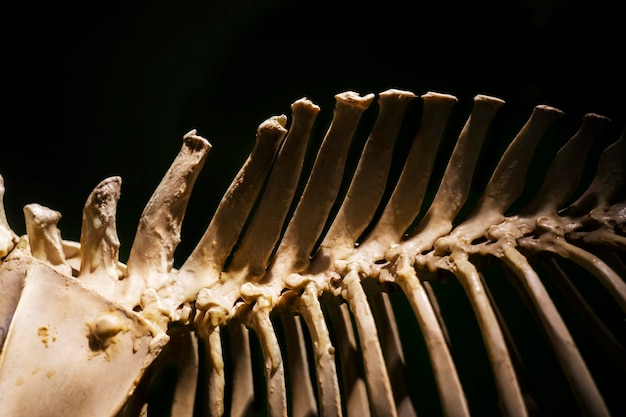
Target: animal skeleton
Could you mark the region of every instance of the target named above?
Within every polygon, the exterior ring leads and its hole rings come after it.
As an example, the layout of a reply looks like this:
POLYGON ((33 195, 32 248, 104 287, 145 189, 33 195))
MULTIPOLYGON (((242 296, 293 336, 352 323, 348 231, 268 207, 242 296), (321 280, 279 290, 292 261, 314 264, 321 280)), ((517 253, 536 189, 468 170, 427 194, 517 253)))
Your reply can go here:
POLYGON ((450 276, 460 281, 478 322, 503 415, 522 416, 537 412, 511 336, 482 273, 490 261, 499 261, 546 335, 582 413, 593 417, 611 414, 602 394, 535 267, 541 263, 590 327, 595 338, 621 371, 618 386, 625 386, 626 357, 619 330, 609 328, 589 306, 561 265, 564 258, 581 267, 603 286, 622 313, 626 312, 626 270, 621 255, 626 247, 625 148, 624 134, 601 155, 595 177, 581 195, 574 198, 589 147, 609 119, 587 113, 579 130, 557 153, 533 199, 512 214, 508 211, 521 193, 536 145, 561 112, 549 106, 537 106, 501 158, 489 182, 469 214, 463 213, 483 139, 503 100, 482 95, 475 97, 471 115, 462 129, 433 200, 423 212, 437 150, 456 97, 432 92, 421 96, 421 120, 397 182, 389 180, 395 141, 414 93, 390 89, 378 95, 378 115, 353 174, 345 170, 350 146, 363 115, 376 97, 346 92, 337 95, 333 118, 301 194, 298 186, 309 137, 320 108, 305 98, 293 103, 289 131, 286 116, 274 116, 259 125, 254 149, 225 194, 200 242, 179 269, 172 266, 190 191, 212 145, 192 131, 184 136, 182 148, 144 209, 126 266, 118 261, 119 242, 114 219, 122 181, 117 177, 105 179, 93 190, 84 207, 80 243, 63 240, 57 227, 60 213, 34 203, 24 207, 27 235, 17 237, 0 210, 0 391, 2 416, 72 415, 117 416, 157 415, 159 410, 148 407, 150 392, 165 374, 174 381, 166 415, 249 415, 261 390, 253 384, 256 338, 262 351, 268 415, 416 415, 414 399, 409 394, 406 360, 390 296, 401 293, 410 304, 425 343, 444 416, 466 416, 471 412, 451 348, 456 341, 449 335, 435 290, 450 276), (344 177, 351 178, 345 196, 341 193, 344 177))

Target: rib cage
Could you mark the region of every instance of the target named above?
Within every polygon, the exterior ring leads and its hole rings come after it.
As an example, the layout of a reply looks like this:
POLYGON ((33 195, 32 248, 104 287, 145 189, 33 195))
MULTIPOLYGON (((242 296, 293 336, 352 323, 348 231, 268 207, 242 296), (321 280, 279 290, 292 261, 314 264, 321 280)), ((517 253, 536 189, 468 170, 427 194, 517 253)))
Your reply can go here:
MULTIPOLYGON (((64 276, 72 275, 148 327, 156 344, 130 391, 113 415, 247 415, 266 403, 268 415, 415 415, 419 409, 451 416, 480 415, 497 410, 505 415, 550 415, 557 409, 577 409, 582 415, 619 415, 626 407, 617 392, 626 385, 623 315, 626 310, 625 271, 624 135, 606 149, 599 161, 595 177, 581 195, 575 195, 588 149, 609 119, 593 114, 586 115, 579 129, 555 156, 537 193, 513 212, 539 141, 562 112, 549 106, 538 105, 503 154, 484 191, 468 210, 467 203, 481 145, 503 100, 478 95, 436 190, 429 189, 441 138, 456 97, 437 93, 422 94, 419 126, 397 179, 391 175, 395 143, 409 105, 417 97, 408 91, 390 90, 378 94, 377 117, 353 173, 345 170, 351 142, 363 114, 376 97, 348 92, 337 94, 334 115, 306 182, 300 179, 308 141, 320 108, 304 98, 292 104, 288 132, 286 116, 272 117, 259 126, 255 148, 226 193, 201 241, 179 269, 172 266, 188 198, 211 145, 193 131, 185 136, 181 151, 145 208, 126 266, 119 262, 114 216, 120 188, 120 178, 109 178, 97 186, 85 205, 80 245, 60 240, 56 229, 59 214, 36 204, 25 207, 28 245, 19 244, 2 265, 6 276, 10 260, 31 256, 47 263, 64 276), (552 380, 567 384, 576 405, 555 404, 536 387, 518 346, 524 344, 492 287, 502 288, 503 279, 516 290, 534 324, 534 337, 542 333, 563 375, 552 380), (448 329, 456 310, 444 288, 459 284, 467 298, 462 314, 473 313, 472 330, 480 332, 484 351, 475 354, 491 368, 476 381, 462 375, 464 341, 454 337, 458 329, 448 329), (599 369, 579 346, 581 341, 570 333, 571 319, 564 319, 562 299, 573 306, 576 313, 595 349, 613 369, 599 369), (429 373, 406 364, 431 367, 438 397, 424 398, 415 390, 416 378, 429 373), (486 385, 491 406, 483 407, 466 394, 473 384, 486 385), (423 340, 425 358, 415 359, 410 348, 418 345, 423 340), (162 404, 158 392, 166 380, 170 399, 162 404), (257 377, 256 362, 262 362, 265 390, 257 377), (591 297, 584 290, 591 288, 600 293, 591 297)), ((10 355, 21 342, 8 331, 0 358, 0 391, 8 393, 14 371, 10 355)), ((108 353, 110 335, 97 333, 98 320, 93 320, 88 337, 108 353)), ((17 240, 4 220, 6 254, 17 240)), ((19 409, 9 393, 1 401, 19 409)), ((18 305, 5 314, 9 323, 18 305)))

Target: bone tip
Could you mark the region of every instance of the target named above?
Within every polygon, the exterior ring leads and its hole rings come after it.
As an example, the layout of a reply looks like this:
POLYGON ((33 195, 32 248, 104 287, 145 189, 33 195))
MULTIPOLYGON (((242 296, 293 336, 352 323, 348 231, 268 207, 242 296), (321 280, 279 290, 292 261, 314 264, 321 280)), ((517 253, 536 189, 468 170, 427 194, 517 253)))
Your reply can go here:
POLYGON ((305 97, 302 98, 297 100, 291 105, 292 112, 298 109, 305 109, 316 113, 320 111, 320 108, 311 101, 305 97))
POLYGON ((351 91, 347 91, 335 95, 335 99, 338 101, 357 108, 366 109, 370 106, 375 97, 375 94, 370 93, 362 97, 358 93, 351 91))
POLYGON ((120 176, 113 176, 105 179, 100 182, 96 187, 97 188, 118 188, 121 186, 122 180, 120 176))
POLYGON ((430 91, 420 96, 424 100, 438 100, 436 101, 455 103, 459 100, 454 96, 449 94, 430 91))
POLYGON ((198 135, 197 134, 197 129, 193 129, 187 133, 183 136, 183 140, 186 145, 193 150, 198 151, 207 151, 211 148, 211 144, 204 138, 198 135))
POLYGON ((391 98, 395 98, 409 100, 415 98, 416 96, 414 93, 406 90, 394 89, 393 88, 387 90, 380 93, 379 92, 379 97, 380 99, 391 98))
POLYGON ((504 100, 497 97, 487 95, 479 94, 474 97, 474 102, 476 103, 480 102, 485 103, 491 103, 494 105, 501 106, 505 104, 504 100))
POLYGON ((547 113, 551 114, 556 117, 560 117, 563 116, 564 112, 554 107, 547 105, 542 105, 544 104, 535 106, 534 111, 547 113))
POLYGON ((273 116, 261 123, 258 129, 260 133, 261 132, 266 133, 274 132, 279 134, 283 134, 287 132, 285 127, 287 122, 287 115, 276 115, 278 116, 273 116))
POLYGON ((599 114, 593 113, 588 113, 583 116, 583 120, 586 121, 596 121, 599 123, 603 124, 611 122, 611 119, 605 116, 599 114))
POLYGON ((44 225, 47 224, 56 224, 61 218, 61 213, 36 203, 32 203, 24 206, 23 211, 27 220, 31 219, 35 221, 36 223, 44 225))
POLYGON ((120 196, 121 185, 122 181, 121 177, 117 176, 113 176, 107 178, 103 180, 94 188, 87 201, 87 205, 94 202, 94 200, 100 202, 112 197, 114 200, 118 200, 120 196))

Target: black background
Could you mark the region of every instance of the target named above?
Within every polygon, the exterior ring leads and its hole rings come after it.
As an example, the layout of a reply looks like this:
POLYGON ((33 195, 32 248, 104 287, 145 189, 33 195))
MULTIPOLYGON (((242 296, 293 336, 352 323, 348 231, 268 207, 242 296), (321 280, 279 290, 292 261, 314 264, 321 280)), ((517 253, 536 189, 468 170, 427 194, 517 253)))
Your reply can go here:
POLYGON ((430 91, 450 93, 460 98, 451 123, 459 129, 476 94, 490 94, 507 100, 487 141, 477 181, 484 181, 494 161, 537 104, 550 104, 563 110, 566 116, 558 121, 530 173, 539 184, 543 175, 540 167, 577 128, 585 112, 597 112, 614 120, 595 147, 595 155, 619 135, 625 123, 624 42, 623 14, 606 1, 578 3, 562 0, 435 2, 336 2, 239 1, 206 2, 192 1, 84 2, 80 3, 37 1, 1 6, 2 49, 0 86, 1 116, 0 172, 7 188, 4 201, 9 222, 18 235, 25 233, 21 207, 34 201, 60 211, 64 215, 59 225, 65 239, 79 240, 82 205, 93 187, 107 176, 120 175, 123 180, 118 216, 122 261, 127 256, 141 210, 180 148, 182 135, 194 128, 213 145, 189 206, 177 263, 201 236, 221 196, 252 148, 257 125, 272 114, 288 114, 290 103, 306 95, 322 108, 315 134, 319 140, 332 115, 334 94, 350 89, 363 94, 399 87, 420 94, 430 91))

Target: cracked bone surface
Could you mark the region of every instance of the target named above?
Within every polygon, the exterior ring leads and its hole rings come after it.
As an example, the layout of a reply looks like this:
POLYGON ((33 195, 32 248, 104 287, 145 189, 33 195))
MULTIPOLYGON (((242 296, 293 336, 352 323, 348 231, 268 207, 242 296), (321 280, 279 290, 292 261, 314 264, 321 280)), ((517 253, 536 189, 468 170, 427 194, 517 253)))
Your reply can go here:
MULTIPOLYGON (((478 94, 463 127, 455 133, 457 97, 433 92, 420 95, 394 88, 377 94, 337 93, 332 120, 316 151, 313 147, 320 108, 305 97, 292 103, 290 116, 273 116, 259 125, 252 152, 224 195, 199 243, 177 270, 173 263, 188 200, 212 145, 192 131, 184 136, 181 150, 143 211, 126 265, 118 260, 120 244, 115 223, 122 186, 119 176, 102 180, 85 201, 80 242, 63 241, 59 227, 61 213, 33 202, 24 207, 26 236, 15 235, 0 204, 0 411, 3 416, 89 415, 94 416, 285 416, 545 415, 576 414, 591 416, 624 415, 626 378, 626 268, 624 260, 626 245, 626 140, 623 134, 593 160, 590 150, 602 145, 610 119, 590 112, 567 140, 545 168, 533 159, 564 114, 556 108, 538 104, 513 138, 492 123, 506 103, 498 98, 478 94), (498 139, 511 143, 499 158, 481 144, 498 139), (544 177, 541 187, 526 190, 528 175, 544 177), (495 167, 488 180, 475 176, 492 162, 495 167), (584 166, 596 166, 595 174, 585 175, 584 166)), ((0 202, 4 196, 4 182, 0 176, 0 202)))

